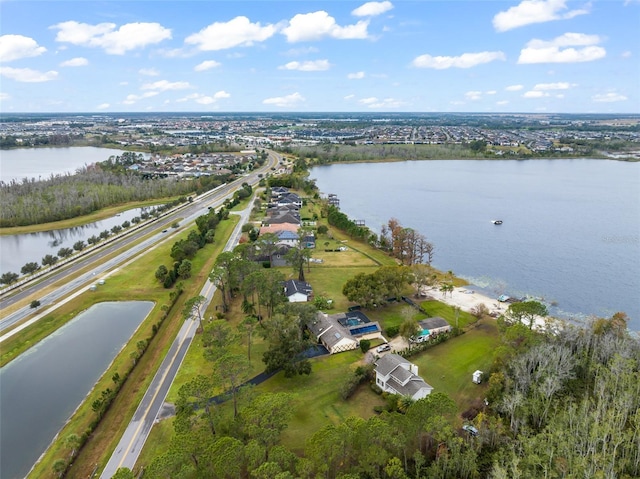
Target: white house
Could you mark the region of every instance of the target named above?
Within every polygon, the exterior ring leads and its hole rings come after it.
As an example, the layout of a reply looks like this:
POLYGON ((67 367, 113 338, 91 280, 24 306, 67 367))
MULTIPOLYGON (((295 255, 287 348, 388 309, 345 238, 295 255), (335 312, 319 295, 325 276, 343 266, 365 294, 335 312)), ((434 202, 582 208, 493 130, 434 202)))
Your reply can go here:
POLYGON ((433 387, 426 383, 418 374, 418 367, 401 356, 394 353, 389 353, 377 360, 375 364, 376 383, 382 390, 393 394, 397 394, 410 397, 415 400, 423 398, 430 394, 433 390, 433 387))
POLYGON ((292 279, 285 281, 284 286, 285 295, 289 302, 307 302, 312 294, 312 288, 310 284, 306 282, 292 279))
POLYGON ((285 230, 280 230, 275 233, 278 238, 276 242, 277 245, 285 245, 293 247, 297 246, 299 242, 299 238, 297 234, 293 232, 285 230))

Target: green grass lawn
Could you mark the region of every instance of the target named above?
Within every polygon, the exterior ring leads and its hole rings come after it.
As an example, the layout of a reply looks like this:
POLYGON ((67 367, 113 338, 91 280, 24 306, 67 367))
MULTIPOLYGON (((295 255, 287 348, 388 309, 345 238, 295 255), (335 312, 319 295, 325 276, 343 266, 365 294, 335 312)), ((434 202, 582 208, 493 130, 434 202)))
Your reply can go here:
POLYGON ((499 338, 495 319, 482 319, 478 325, 463 334, 431 348, 424 352, 409 358, 410 361, 419 366, 419 374, 433 387, 435 392, 443 392, 450 396, 457 404, 461 413, 468 408, 471 404, 478 399, 482 400, 485 396, 487 384, 478 385, 472 382, 472 373, 476 370, 488 372, 493 360, 493 352, 499 344, 499 338))
MULTIPOLYGON (((451 326, 456 327, 456 312, 453 307, 444 303, 434 300, 425 301, 420 304, 422 308, 428 312, 428 317, 439 316, 446 320, 451 326)), ((459 311, 458 316, 458 322, 457 326, 462 329, 466 328, 469 325, 477 321, 477 318, 465 311, 459 311)))
POLYGON ((302 452, 306 439, 327 424, 337 424, 352 416, 367 418, 374 414, 374 406, 384 404, 383 399, 372 391, 366 383, 352 397, 345 401, 339 397, 340 388, 351 369, 356 367, 363 355, 359 349, 353 351, 312 359, 312 373, 308 376, 299 376, 292 378, 285 378, 283 373, 279 373, 254 389, 255 393, 268 392, 289 392, 295 394, 292 405, 293 417, 282 436, 282 443, 296 452, 302 452))
POLYGON ((417 321, 428 318, 429 316, 422 313, 408 304, 403 302, 395 302, 378 309, 372 310, 366 310, 362 311, 373 321, 378 321, 384 330, 385 330, 391 327, 399 327, 402 322, 408 317, 417 321))

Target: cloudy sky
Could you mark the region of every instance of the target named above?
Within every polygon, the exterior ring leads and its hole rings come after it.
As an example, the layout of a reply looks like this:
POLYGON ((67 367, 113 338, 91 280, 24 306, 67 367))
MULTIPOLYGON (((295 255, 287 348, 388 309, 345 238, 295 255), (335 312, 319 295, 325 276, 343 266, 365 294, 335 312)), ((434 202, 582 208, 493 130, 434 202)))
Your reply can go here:
POLYGON ((0 0, 0 112, 134 112, 138 111, 249 112, 254 111, 485 112, 640 113, 640 0, 552 0, 492 1, 471 0, 351 2, 347 0, 313 1, 58 1, 0 0))

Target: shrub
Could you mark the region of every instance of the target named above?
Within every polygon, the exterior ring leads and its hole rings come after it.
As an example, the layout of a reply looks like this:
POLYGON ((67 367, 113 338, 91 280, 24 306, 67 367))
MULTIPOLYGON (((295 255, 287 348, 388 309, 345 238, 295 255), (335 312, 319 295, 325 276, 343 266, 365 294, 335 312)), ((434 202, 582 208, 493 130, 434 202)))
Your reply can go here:
POLYGON ((386 334, 390 337, 394 337, 398 335, 399 331, 399 326, 392 326, 386 329, 386 334))
POLYGON ((363 353, 366 353, 370 348, 371 344, 370 340, 364 339, 360 341, 360 348, 363 353))

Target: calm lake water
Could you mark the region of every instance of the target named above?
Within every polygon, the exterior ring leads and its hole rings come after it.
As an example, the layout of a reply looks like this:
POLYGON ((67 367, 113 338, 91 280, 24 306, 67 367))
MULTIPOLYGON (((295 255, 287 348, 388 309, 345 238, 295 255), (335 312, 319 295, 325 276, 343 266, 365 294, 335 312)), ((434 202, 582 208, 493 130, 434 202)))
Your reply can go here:
POLYGON ((0 431, 0 476, 4 479, 22 478, 26 475, 71 415, 95 384, 153 307, 153 302, 109 302, 95 305, 0 370, 0 416, 2 420, 0 431))
POLYGON ((150 211, 150 208, 137 208, 125 211, 118 215, 95 222, 76 227, 35 233, 0 236, 0 274, 7 272, 13 272, 19 274, 22 267, 28 262, 36 262, 41 264, 42 258, 48 254, 56 256, 61 247, 72 248, 77 241, 83 240, 87 246, 87 239, 93 236, 99 236, 100 232, 108 230, 115 226, 119 226, 146 211, 150 211))
POLYGON ((481 161, 475 160, 340 164, 317 167, 310 172, 321 192, 338 194, 342 211, 352 219, 362 219, 375 232, 392 217, 425 235, 435 246, 434 266, 467 279, 479 290, 495 295, 504 293, 514 296, 533 295, 553 304, 551 312, 561 317, 609 316, 618 310, 629 314, 631 330, 640 329, 640 163, 586 160, 569 160, 481 161), (500 227, 491 223, 493 219, 504 220, 500 227))
POLYGON ((122 150, 91 147, 73 147, 69 148, 47 148, 0 150, 0 181, 8 183, 12 180, 19 181, 24 178, 46 179, 53 174, 75 173, 81 167, 99 162, 105 161, 111 156, 116 156, 122 154, 122 150))

